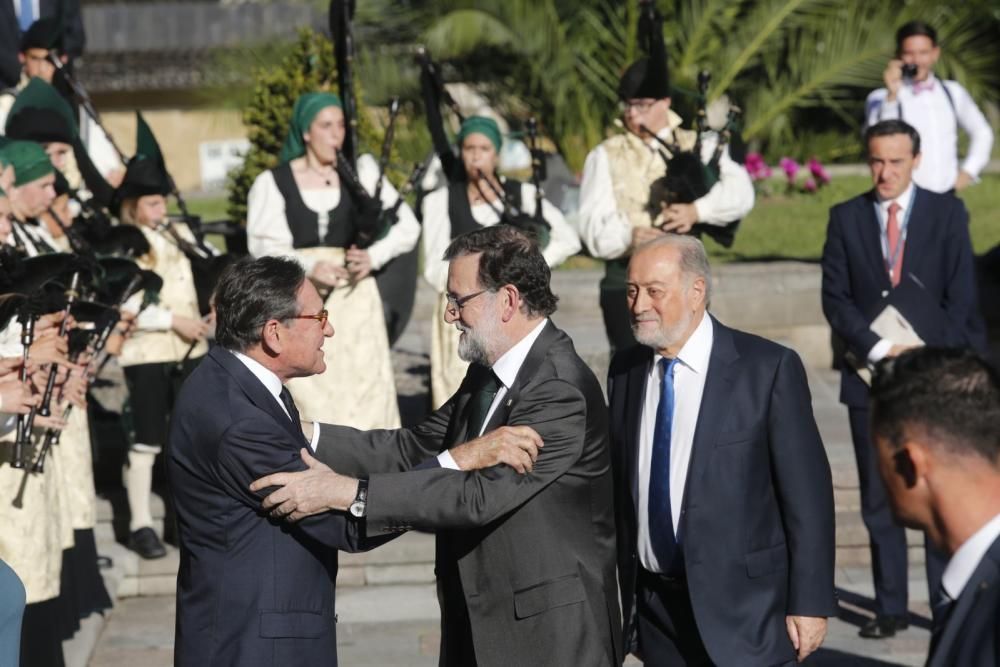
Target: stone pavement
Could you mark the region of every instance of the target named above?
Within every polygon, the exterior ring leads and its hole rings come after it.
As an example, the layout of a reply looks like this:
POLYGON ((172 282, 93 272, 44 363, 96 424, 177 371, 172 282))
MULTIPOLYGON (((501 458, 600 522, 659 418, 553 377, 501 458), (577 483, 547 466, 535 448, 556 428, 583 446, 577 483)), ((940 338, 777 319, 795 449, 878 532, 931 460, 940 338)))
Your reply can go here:
MULTIPOLYGON (((823 666, 923 665, 929 639, 927 592, 916 534, 911 536, 911 628, 890 640, 872 642, 857 637, 857 627, 871 615, 872 594, 866 536, 858 512, 857 483, 845 409, 837 403, 838 377, 815 363, 808 369, 814 409, 833 472, 838 526, 837 583, 841 604, 841 617, 832 620, 824 649, 805 664, 823 666)), ((436 665, 439 614, 431 577, 432 540, 427 535, 411 534, 366 556, 342 556, 337 600, 339 659, 343 666, 436 665)), ((120 599, 105 621, 93 616, 66 649, 70 667, 166 667, 172 664, 174 601, 172 594, 176 552, 160 562, 140 563, 107 536, 100 549, 116 558, 113 587, 121 595, 137 596, 120 599)), ((554 273, 553 286, 562 299, 554 321, 572 336, 580 353, 602 378, 607 365, 606 345, 596 296, 597 273, 590 271, 561 271, 554 273)), ((394 351, 404 420, 416 419, 426 403, 427 341, 433 296, 421 283, 414 319, 394 351)), ((732 317, 716 308, 723 322, 756 331, 753 321, 744 323, 739 310, 766 320, 767 300, 777 296, 765 285, 748 284, 746 276, 766 276, 782 267, 767 271, 739 267, 721 277, 720 282, 738 283, 742 294, 760 294, 761 303, 740 303, 732 317)), ((802 321, 786 336, 772 326, 767 334, 798 349, 804 331, 822 336, 823 322, 802 321)), ((788 275, 804 275, 810 286, 815 279, 808 266, 795 265, 783 279, 781 293, 790 291, 788 275)))

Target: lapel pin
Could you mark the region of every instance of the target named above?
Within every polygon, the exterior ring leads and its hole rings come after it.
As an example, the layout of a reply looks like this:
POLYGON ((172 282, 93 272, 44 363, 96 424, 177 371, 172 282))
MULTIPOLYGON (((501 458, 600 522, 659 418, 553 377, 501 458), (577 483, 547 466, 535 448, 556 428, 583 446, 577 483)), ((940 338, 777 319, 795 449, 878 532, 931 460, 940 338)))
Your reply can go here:
POLYGON ((506 407, 510 407, 512 404, 512 398, 508 398, 506 402, 506 407))

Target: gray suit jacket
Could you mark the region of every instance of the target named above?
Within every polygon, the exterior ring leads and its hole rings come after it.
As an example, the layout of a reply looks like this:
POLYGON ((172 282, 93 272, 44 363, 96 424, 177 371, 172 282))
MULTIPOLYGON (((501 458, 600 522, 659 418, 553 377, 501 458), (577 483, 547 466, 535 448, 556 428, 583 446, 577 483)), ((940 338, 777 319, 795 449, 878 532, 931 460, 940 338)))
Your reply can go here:
POLYGON ((485 427, 488 431, 505 424, 532 426, 545 442, 532 472, 523 476, 504 465, 470 473, 437 468, 410 469, 462 441, 471 391, 487 368, 473 364, 455 397, 414 429, 362 432, 343 427, 323 425, 317 456, 340 472, 370 476, 367 521, 367 535, 412 529, 437 532, 437 576, 442 615, 441 665, 473 664, 486 665, 614 665, 620 650, 620 613, 616 598, 614 521, 607 413, 601 389, 594 375, 578 356, 569 337, 549 323, 539 336, 502 404, 485 427))

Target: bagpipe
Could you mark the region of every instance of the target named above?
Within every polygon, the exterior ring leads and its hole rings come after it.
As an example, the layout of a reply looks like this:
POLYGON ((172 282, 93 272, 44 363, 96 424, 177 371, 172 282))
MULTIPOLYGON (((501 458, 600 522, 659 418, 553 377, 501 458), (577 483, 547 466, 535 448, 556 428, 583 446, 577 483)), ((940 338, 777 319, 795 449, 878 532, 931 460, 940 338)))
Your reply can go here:
MULTIPOLYGON (((85 352, 91 352, 84 378, 87 385, 94 380, 107 357, 106 344, 119 321, 122 306, 136 293, 143 290, 144 300, 140 311, 155 301, 163 280, 153 272, 141 270, 133 261, 119 257, 92 258, 78 255, 55 253, 25 259, 12 257, 10 251, 0 251, 0 289, 5 292, 0 318, 5 323, 16 315, 21 328, 22 358, 20 382, 29 382, 30 348, 34 342, 36 322, 43 314, 61 312, 58 335, 67 339, 69 361, 76 364, 85 352)), ((52 447, 58 444, 61 430, 49 427, 35 438, 35 416, 51 417, 59 371, 55 362, 42 371, 46 373, 44 390, 38 407, 18 416, 16 434, 10 464, 14 469, 24 469, 24 475, 12 504, 17 508, 23 507, 24 493, 30 475, 44 473, 46 459, 52 447)), ((69 419, 73 405, 68 403, 61 415, 62 420, 69 419)))
MULTIPOLYGON (((708 130, 707 109, 707 96, 711 75, 706 69, 698 73, 697 109, 694 121, 695 142, 692 149, 686 151, 674 142, 668 142, 644 126, 639 127, 646 136, 653 139, 666 151, 660 151, 666 166, 666 174, 651 184, 647 210, 655 221, 665 206, 676 204, 690 204, 705 196, 720 179, 720 161, 728 145, 738 129, 741 109, 733 104, 729 106, 725 125, 718 133, 718 141, 707 163, 702 158, 702 140, 708 130)), ((640 21, 640 36, 648 40, 651 57, 667 56, 662 31, 663 18, 649 0, 642 2, 643 15, 640 21)), ((706 235, 724 247, 731 247, 740 221, 736 220, 725 225, 695 223, 690 232, 696 236, 706 235)))

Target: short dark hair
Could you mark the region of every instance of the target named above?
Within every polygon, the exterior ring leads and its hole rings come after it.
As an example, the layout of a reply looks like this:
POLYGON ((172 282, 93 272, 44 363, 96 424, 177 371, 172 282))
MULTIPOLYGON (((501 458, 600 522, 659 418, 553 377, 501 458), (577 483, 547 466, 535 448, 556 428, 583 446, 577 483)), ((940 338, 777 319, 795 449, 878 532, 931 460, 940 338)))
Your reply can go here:
POLYGON ((903 42, 907 39, 914 36, 927 36, 936 47, 937 45, 937 31, 930 25, 924 21, 914 20, 903 25, 897 30, 896 35, 897 54, 901 53, 903 42))
POLYGON ((913 150, 912 154, 915 156, 920 153, 920 135, 914 127, 902 120, 895 119, 881 121, 867 128, 864 135, 866 153, 870 150, 870 143, 872 139, 876 137, 889 136, 901 134, 907 135, 911 140, 913 150))
POLYGON ((908 351, 894 358, 886 359, 877 366, 871 389, 871 428, 873 436, 887 441, 895 448, 901 447, 906 437, 918 434, 926 436, 932 445, 959 455, 975 454, 996 465, 1000 462, 1000 376, 995 369, 971 350, 924 347, 908 351))
POLYGON ((479 282, 487 290, 495 292, 505 285, 514 285, 523 297, 528 316, 548 316, 555 312, 558 299, 550 290, 551 272, 536 242, 510 224, 499 224, 472 231, 459 236, 452 241, 445 252, 444 259, 449 261, 461 256, 482 253, 479 262, 479 282))
POLYGON ((304 268, 294 260, 278 257, 261 257, 256 259, 245 257, 229 266, 221 276, 215 290, 214 297, 216 312, 216 343, 227 349, 243 352, 261 341, 264 324, 270 319, 286 320, 298 315, 297 292, 306 279, 304 268))

